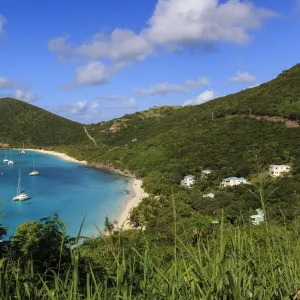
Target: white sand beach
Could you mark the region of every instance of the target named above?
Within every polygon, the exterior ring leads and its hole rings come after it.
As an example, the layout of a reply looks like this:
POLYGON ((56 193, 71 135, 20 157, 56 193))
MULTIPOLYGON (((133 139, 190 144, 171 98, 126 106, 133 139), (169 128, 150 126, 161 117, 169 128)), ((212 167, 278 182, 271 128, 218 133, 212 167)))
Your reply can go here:
POLYGON ((124 228, 124 230, 128 229, 132 228, 131 227, 128 221, 132 208, 137 207, 142 200, 142 199, 148 197, 149 195, 143 190, 142 185, 142 180, 140 179, 131 179, 129 185, 129 195, 126 197, 124 205, 124 210, 123 208, 121 215, 118 217, 117 221, 119 222, 119 226, 124 228))
POLYGON ((35 149, 23 149, 26 151, 33 151, 46 154, 54 155, 62 159, 67 161, 79 163, 87 165, 86 164, 88 163, 85 161, 80 161, 75 159, 71 157, 66 154, 60 152, 44 150, 42 148, 41 150, 35 149))

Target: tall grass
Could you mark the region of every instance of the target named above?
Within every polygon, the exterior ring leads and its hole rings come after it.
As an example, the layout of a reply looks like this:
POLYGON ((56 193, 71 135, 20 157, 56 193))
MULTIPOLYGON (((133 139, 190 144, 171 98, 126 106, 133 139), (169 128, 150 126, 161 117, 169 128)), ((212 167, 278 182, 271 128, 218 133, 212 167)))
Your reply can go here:
POLYGON ((269 225, 268 231, 262 226, 243 228, 228 228, 222 221, 220 228, 216 229, 208 239, 199 241, 195 244, 183 242, 178 236, 176 239, 178 243, 173 260, 167 264, 163 262, 157 263, 151 253, 151 245, 145 247, 142 252, 137 251, 134 247, 129 255, 125 255, 124 249, 120 246, 115 255, 116 272, 111 276, 105 276, 101 279, 97 278, 91 266, 84 274, 80 274, 78 249, 72 250, 72 263, 67 271, 61 275, 57 272, 48 271, 48 277, 43 274, 33 274, 35 285, 31 285, 32 277, 22 278, 18 272, 18 266, 5 259, 0 260, 0 293, 1 299, 88 299, 254 299, 290 299, 300 287, 300 246, 299 239, 285 228, 269 225), (268 233, 269 243, 265 238, 268 233))

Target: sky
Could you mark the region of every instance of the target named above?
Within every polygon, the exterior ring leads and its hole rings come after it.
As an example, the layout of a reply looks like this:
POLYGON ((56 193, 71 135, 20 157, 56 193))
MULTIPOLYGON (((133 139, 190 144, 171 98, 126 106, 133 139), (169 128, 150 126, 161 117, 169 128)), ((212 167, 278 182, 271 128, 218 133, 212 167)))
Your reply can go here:
POLYGON ((195 105, 263 83, 274 78, 283 71, 299 63, 300 43, 300 0, 255 0, 251 1, 235 0, 90 0, 83 1, 57 0, 46 1, 34 0, 0 0, 0 97, 13 97, 30 103, 65 117, 87 124, 108 120, 155 106, 170 105, 195 105))

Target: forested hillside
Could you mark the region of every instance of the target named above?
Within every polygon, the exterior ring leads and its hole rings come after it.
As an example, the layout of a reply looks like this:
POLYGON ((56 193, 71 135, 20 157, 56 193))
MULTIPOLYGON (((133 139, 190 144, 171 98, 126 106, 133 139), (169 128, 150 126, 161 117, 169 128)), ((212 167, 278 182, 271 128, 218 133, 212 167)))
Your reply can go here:
POLYGON ((0 111, 1 115, 0 122, 0 143, 7 143, 13 146, 20 146, 25 143, 26 147, 34 146, 67 145, 89 142, 81 124, 56 115, 40 108, 16 99, 6 98, 2 98, 0 101, 0 111))
MULTIPOLYGON (((134 230, 123 231, 121 226, 107 219, 104 223, 105 233, 94 239, 81 237, 71 238, 66 235, 65 226, 57 215, 39 221, 29 221, 20 226, 10 242, 0 244, 0 298, 7 299, 12 295, 17 299, 255 299, 299 299, 299 263, 300 161, 300 128, 298 123, 300 94, 300 66, 298 65, 268 83, 197 106, 189 107, 158 107, 110 121, 87 126, 88 133, 97 141, 96 145, 85 137, 82 125, 56 116, 24 103, 9 99, 0 101, 0 105, 4 103, 8 113, 5 122, 1 121, 5 141, 22 139, 22 132, 27 129, 27 137, 34 139, 35 146, 48 145, 48 149, 63 151, 81 160, 86 159, 90 164, 125 170, 142 178, 144 187, 149 194, 131 213, 130 220, 134 230), (273 178, 267 172, 270 164, 289 164, 292 168, 292 173, 279 178, 273 178), (219 186, 223 177, 245 176, 251 184, 225 188, 219 186), (250 217, 257 208, 263 208, 264 222, 258 226, 251 225, 250 217), (190 188, 180 187, 180 182, 186 174, 195 175, 196 183, 190 188), (41 128, 50 135, 49 144, 40 134, 35 140, 35 132, 41 128), (201 171, 208 168, 212 170, 211 175, 203 177, 201 171), (26 123, 21 124, 24 119, 15 116, 27 111, 26 123), (37 117, 38 125, 29 126, 33 116, 37 117), (214 198, 202 197, 207 193, 214 193, 214 198), (70 134, 65 138, 65 132, 69 130, 70 134), (9 135, 10 126, 13 134, 9 135)), ((6 234, 6 228, 0 225, 0 237, 6 234)))

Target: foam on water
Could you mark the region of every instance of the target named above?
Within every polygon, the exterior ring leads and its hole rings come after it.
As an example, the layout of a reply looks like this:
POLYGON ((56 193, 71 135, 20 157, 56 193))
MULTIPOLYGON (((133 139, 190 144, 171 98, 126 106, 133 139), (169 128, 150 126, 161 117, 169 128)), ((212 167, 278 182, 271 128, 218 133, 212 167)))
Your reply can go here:
POLYGON ((12 151, 12 158, 16 165, 10 166, 2 162, 5 156, 5 151, 0 150, 0 198, 4 211, 5 216, 4 225, 9 227, 10 231, 9 236, 13 234, 17 226, 28 220, 39 220, 42 218, 50 216, 54 213, 58 213, 60 218, 67 224, 68 234, 75 236, 79 229, 81 222, 86 214, 86 220, 81 234, 88 236, 97 235, 98 232, 94 223, 101 229, 103 229, 104 220, 107 215, 112 221, 120 214, 126 194, 126 189, 128 182, 126 178, 92 169, 76 163, 65 161, 55 156, 35 152, 35 168, 40 172, 39 176, 29 176, 29 173, 32 169, 32 162, 33 152, 29 151, 23 156, 18 156, 18 151, 12 151), (16 202, 11 199, 16 194, 19 172, 21 168, 21 188, 32 197, 26 202, 16 202))

